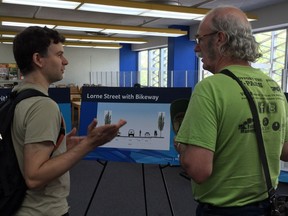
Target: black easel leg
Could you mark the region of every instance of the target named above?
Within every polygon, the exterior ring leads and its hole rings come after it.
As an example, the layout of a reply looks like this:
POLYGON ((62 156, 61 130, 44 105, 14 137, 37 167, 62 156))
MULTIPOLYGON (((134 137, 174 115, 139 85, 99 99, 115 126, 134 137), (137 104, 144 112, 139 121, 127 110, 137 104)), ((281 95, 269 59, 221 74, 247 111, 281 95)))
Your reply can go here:
POLYGON ((103 168, 100 174, 98 181, 97 181, 93 192, 90 199, 87 207, 86 208, 84 216, 87 216, 89 210, 92 202, 94 198, 95 194, 97 190, 101 180, 106 167, 108 162, 106 160, 104 163, 98 160, 97 161, 104 166, 103 167, 103 168))
POLYGON ((171 212, 172 216, 174 216, 174 212, 173 207, 171 202, 169 193, 166 182, 165 177, 162 170, 168 166, 170 165, 167 165, 163 166, 159 165, 159 166, 161 173, 162 179, 164 184, 165 190, 169 204, 169 205, 171 212))
POLYGON ((144 164, 142 162, 142 171, 143 185, 144 195, 145 209, 145 215, 148 216, 147 203, 146 189, 145 176, 144 164))

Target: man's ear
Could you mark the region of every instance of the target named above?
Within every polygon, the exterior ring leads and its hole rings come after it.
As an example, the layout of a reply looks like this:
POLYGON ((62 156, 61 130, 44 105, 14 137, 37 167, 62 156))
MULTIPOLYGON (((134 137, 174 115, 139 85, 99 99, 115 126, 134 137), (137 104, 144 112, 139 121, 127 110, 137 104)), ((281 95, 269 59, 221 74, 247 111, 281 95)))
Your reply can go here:
POLYGON ((218 40, 217 42, 220 44, 226 43, 227 41, 227 37, 224 32, 219 31, 217 34, 218 40))
POLYGON ((43 62, 42 61, 43 58, 42 57, 39 53, 34 53, 32 57, 33 61, 33 63, 39 67, 42 67, 43 62))

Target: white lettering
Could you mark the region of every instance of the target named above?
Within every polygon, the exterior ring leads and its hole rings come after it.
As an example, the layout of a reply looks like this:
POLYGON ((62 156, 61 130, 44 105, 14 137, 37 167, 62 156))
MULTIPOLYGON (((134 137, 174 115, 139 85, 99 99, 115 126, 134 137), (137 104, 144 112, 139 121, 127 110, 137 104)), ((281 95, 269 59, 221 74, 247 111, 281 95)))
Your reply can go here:
POLYGON ((114 95, 104 94, 104 99, 120 99, 120 94, 116 95, 114 95))
POLYGON ((92 99, 102 99, 103 97, 103 95, 92 95, 88 93, 87 94, 87 98, 92 99))

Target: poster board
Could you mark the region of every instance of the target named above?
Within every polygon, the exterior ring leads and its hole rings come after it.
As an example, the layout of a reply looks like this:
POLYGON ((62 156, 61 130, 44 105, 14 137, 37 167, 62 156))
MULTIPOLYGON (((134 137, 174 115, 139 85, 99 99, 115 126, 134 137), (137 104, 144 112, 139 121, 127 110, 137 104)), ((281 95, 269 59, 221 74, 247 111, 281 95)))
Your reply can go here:
POLYGON ((70 132, 71 128, 72 130, 71 113, 70 92, 70 88, 68 87, 64 88, 49 88, 48 93, 51 98, 57 103, 65 121, 66 129, 66 133, 70 132))
POLYGON ((86 156, 84 159, 97 160, 159 164, 169 164, 174 165, 179 164, 178 153, 174 150, 173 141, 175 135, 172 129, 170 114, 170 105, 172 101, 181 98, 190 98, 191 92, 191 88, 154 88, 112 87, 84 87, 82 88, 79 135, 85 136, 87 129, 93 118, 97 118, 99 126, 109 123, 116 123, 121 118, 126 120, 127 124, 120 129, 118 136, 104 146, 97 148, 86 156))
MULTIPOLYGON (((57 103, 62 114, 65 120, 66 126, 66 132, 68 132, 70 131, 72 127, 71 122, 71 114, 70 95, 70 88, 49 88, 48 92, 50 97, 51 98, 57 103)), ((0 103, 6 99, 10 93, 12 89, 13 88, 0 88, 0 103)))

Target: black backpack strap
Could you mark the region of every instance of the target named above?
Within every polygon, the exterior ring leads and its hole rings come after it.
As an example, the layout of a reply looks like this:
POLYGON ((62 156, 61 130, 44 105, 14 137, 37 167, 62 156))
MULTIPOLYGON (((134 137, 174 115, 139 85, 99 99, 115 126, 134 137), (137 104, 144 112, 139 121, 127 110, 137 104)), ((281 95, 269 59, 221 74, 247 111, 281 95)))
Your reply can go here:
POLYGON ((219 73, 222 73, 230 77, 236 81, 239 84, 243 91, 249 103, 249 104, 253 118, 255 134, 257 139, 259 154, 263 169, 266 182, 267 189, 269 197, 269 198, 273 198, 275 195, 275 190, 273 186, 272 185, 269 168, 264 145, 264 142, 261 129, 260 121, 256 105, 249 91, 248 90, 240 80, 237 76, 227 69, 224 70, 219 73))
POLYGON ((33 89, 28 89, 24 90, 19 92, 19 93, 15 91, 16 92, 11 92, 7 100, 8 100, 8 104, 4 102, 3 109, 7 109, 6 115, 2 117, 1 118, 1 122, 0 131, 4 133, 5 133, 8 128, 10 128, 10 123, 12 122, 14 115, 14 111, 17 104, 21 101, 25 99, 30 97, 41 96, 47 97, 49 96, 37 90, 33 89), (4 107, 7 106, 6 108, 4 107))
POLYGON ((20 93, 16 92, 12 92, 10 97, 14 97, 15 98, 15 102, 16 104, 20 102, 22 100, 30 97, 41 96, 47 97, 49 96, 35 89, 27 89, 25 90, 18 92, 20 93))
MULTIPOLYGON (((49 97, 49 96, 35 89, 28 89, 18 92, 11 92, 9 98, 11 100, 13 100, 13 104, 11 105, 9 115, 5 122, 7 123, 4 125, 8 125, 13 119, 14 114, 14 110, 17 104, 21 101, 28 98, 38 96, 49 97)), ((56 150, 61 143, 64 138, 65 134, 64 120, 62 115, 61 117, 61 125, 57 140, 56 146, 51 154, 52 155, 55 150, 56 150)))

